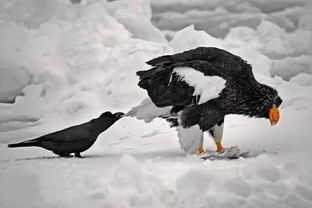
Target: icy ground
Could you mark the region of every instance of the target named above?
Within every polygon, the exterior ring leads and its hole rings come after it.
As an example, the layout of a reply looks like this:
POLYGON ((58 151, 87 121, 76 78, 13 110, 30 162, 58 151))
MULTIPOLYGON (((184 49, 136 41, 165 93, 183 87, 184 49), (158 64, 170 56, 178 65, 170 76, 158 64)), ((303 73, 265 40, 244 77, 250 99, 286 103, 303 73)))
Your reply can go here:
MULTIPOLYGON (((81 4, 71 5, 69 1, 61 0, 0 0, 0 208, 60 207, 64 208, 107 207, 174 207, 178 208, 217 207, 312 207, 312 155, 311 151, 312 141, 311 119, 312 113, 312 2, 305 0, 244 0, 239 2, 232 0, 203 1, 152 0, 153 22, 162 32, 151 23, 152 11, 149 2, 144 0, 129 0, 109 1, 83 0, 81 4), (187 156, 180 150, 175 130, 170 128, 164 120, 156 119, 148 124, 133 118, 124 118, 101 135, 93 147, 83 153, 84 159, 60 158, 45 150, 37 148, 6 149, 7 144, 32 138, 79 123, 87 121, 107 110, 126 112, 146 98, 146 92, 138 87, 135 72, 147 68, 144 62, 156 56, 185 50, 199 46, 214 46, 226 49, 252 63, 257 80, 276 87, 284 101, 281 107, 281 121, 272 128, 267 120, 230 116, 226 117, 223 145, 227 147, 237 146, 241 149, 260 154, 254 157, 231 160, 202 160, 197 155, 187 156), (211 34, 196 30, 189 23, 194 23, 196 29, 204 29, 211 34), (163 37, 165 33, 170 41, 163 37)), ((205 135, 205 148, 215 150, 212 139, 205 135)))

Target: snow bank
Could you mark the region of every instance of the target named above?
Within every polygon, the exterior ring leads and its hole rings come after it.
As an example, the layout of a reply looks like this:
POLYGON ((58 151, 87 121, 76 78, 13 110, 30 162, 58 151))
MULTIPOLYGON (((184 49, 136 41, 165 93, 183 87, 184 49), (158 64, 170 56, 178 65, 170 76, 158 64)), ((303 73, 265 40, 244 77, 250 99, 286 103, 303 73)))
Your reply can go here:
MULTIPOLYGON (((272 62, 271 58, 309 52, 307 44, 297 43, 302 37, 310 34, 307 17, 299 17, 301 28, 291 33, 287 33, 284 29, 268 20, 262 21, 255 29, 246 26, 233 28, 223 40, 214 37, 203 31, 198 31, 192 26, 187 27, 175 34, 169 44, 165 41, 160 31, 151 24, 151 8, 146 1, 135 0, 130 7, 126 1, 100 2, 87 1, 82 4, 72 4, 54 0, 48 8, 34 0, 29 5, 16 0, 10 4, 7 3, 0 8, 5 16, 1 23, 1 63, 8 63, 2 64, 1 71, 5 70, 5 65, 14 66, 16 72, 14 88, 5 87, 1 92, 1 100, 5 101, 12 100, 22 94, 18 99, 20 103, 31 98, 28 89, 24 94, 21 90, 29 84, 35 86, 30 89, 41 88, 40 93, 33 93, 31 100, 41 100, 41 105, 25 113, 22 109, 32 109, 33 105, 23 106, 17 103, 3 108, 12 112, 19 112, 20 116, 42 119, 57 118, 63 123, 72 117, 72 122, 81 121, 100 114, 104 110, 127 110, 145 98, 145 92, 137 87, 137 78, 134 72, 147 68, 144 62, 155 56, 175 52, 179 52, 200 46, 211 46, 225 49, 242 57, 252 64, 255 72, 267 76, 279 75, 288 80, 299 72, 309 73, 310 64, 307 57, 302 59, 307 65, 299 65, 291 69, 283 70, 287 64, 295 65, 293 60, 283 59, 272 62), (30 16, 25 19, 21 18, 19 13, 11 12, 15 4, 19 5, 22 10, 29 11, 30 16), (124 95, 124 89, 128 89, 128 93, 124 95), (35 23, 34 16, 39 16, 35 23), (35 111, 40 112, 30 116, 35 111)), ((211 8, 216 8, 216 4, 209 4, 211 8)), ((3 120, 12 120, 7 117, 3 120)))
MULTIPOLYGON (((260 24, 262 20, 267 20, 289 31, 293 31, 297 28, 298 24, 297 24, 302 14, 302 10, 306 8, 306 4, 309 4, 309 0, 302 0, 298 1, 294 0, 284 1, 265 1, 243 0, 238 3, 234 1, 220 0, 213 1, 197 0, 192 2, 185 0, 180 1, 176 0, 151 0, 153 12, 154 12, 153 23, 159 28, 166 30, 172 30, 177 31, 193 23, 197 29, 208 31, 209 34, 220 37, 224 37, 232 27, 247 26, 254 29, 260 24)), ((308 19, 308 12, 306 12, 306 19, 308 19)))
POLYGON ((118 164, 113 171, 113 177, 109 183, 110 184, 107 203, 104 204, 107 206, 116 206, 116 201, 120 201, 123 207, 155 207, 170 206, 171 200, 172 200, 169 194, 171 190, 165 187, 165 186, 157 176, 156 174, 150 173, 132 156, 128 155, 124 155, 120 160, 118 164), (123 191, 119 192, 121 188, 123 191), (116 200, 121 199, 123 200, 116 200))
MULTIPOLYGON (((151 14, 150 5, 146 1, 137 0, 129 7, 127 1, 109 2, 86 2, 82 4, 74 5, 57 0, 52 2, 47 6, 35 0, 26 3, 18 0, 3 4, 0 9, 5 17, 1 22, 0 62, 1 66, 1 84, 0 101, 14 101, 16 97, 18 101, 12 105, 3 107, 0 111, 10 112, 17 116, 30 117, 47 120, 50 118, 57 119, 62 123, 82 121, 98 115, 107 110, 128 110, 129 106, 139 102, 143 99, 145 94, 136 86, 137 82, 135 71, 146 68, 144 62, 156 54, 161 54, 170 50, 160 32, 150 22, 151 14), (14 5, 18 5, 17 10, 24 14, 29 13, 26 19, 14 10, 14 5), (25 100, 40 101, 40 105, 36 106, 25 100), (39 94, 31 91, 37 89, 41 88, 39 94), (123 89, 128 89, 129 94, 125 95, 123 89), (23 87, 33 86, 23 91, 23 87), (137 100, 129 99, 137 96, 137 100)), ((10 113, 4 113, 2 120, 12 121, 10 113)))
POLYGON ((192 25, 191 25, 187 27, 176 33, 173 38, 170 42, 170 46, 174 48, 176 52, 180 52, 201 46, 206 47, 215 47, 223 49, 225 49, 224 44, 218 39, 210 35, 204 31, 199 31, 195 30, 194 26, 192 25))
POLYGON ((0 75, 1 73, 0 82, 0 102, 14 102, 16 96, 21 95, 22 93, 22 89, 29 83, 31 79, 31 75, 27 70, 23 68, 19 68, 15 66, 6 65, 5 63, 0 63, 0 75))
POLYGON ((1 1, 0 12, 1 10, 1 19, 4 21, 12 21, 22 25, 24 25, 28 28, 38 28, 41 24, 46 22, 50 20, 51 18, 60 14, 66 10, 67 6, 70 2, 61 0, 56 0, 45 2, 38 0, 30 0, 26 1, 20 0, 13 0, 8 2, 6 1, 1 1))
POLYGON ((277 75, 281 77, 286 80, 290 80, 290 79, 298 74, 303 73, 311 75, 312 73, 312 56, 302 55, 303 56, 295 57, 288 57, 281 60, 278 60, 274 61, 272 72, 273 75, 277 75))

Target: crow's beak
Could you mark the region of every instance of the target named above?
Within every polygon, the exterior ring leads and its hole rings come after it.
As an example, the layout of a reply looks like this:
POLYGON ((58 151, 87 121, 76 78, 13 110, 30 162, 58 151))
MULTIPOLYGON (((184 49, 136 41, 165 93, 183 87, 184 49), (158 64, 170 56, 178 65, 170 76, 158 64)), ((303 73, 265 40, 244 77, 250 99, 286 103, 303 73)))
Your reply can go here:
POLYGON ((116 118, 121 118, 127 116, 125 114, 121 112, 118 112, 114 114, 116 118))
POLYGON ((270 110, 269 115, 269 119, 272 126, 278 123, 280 117, 278 108, 274 105, 270 110))

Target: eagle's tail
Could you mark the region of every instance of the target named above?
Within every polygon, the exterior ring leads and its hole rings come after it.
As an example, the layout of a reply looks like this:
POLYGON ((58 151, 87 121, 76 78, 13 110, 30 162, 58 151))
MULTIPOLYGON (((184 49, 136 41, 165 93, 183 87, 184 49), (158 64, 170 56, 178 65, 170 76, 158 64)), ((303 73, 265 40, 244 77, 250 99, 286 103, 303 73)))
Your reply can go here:
POLYGON ((199 106, 198 105, 194 105, 196 106, 189 107, 183 110, 182 114, 181 115, 181 124, 184 128, 188 128, 199 123, 201 117, 200 112, 199 106))
POLYGON ((160 67, 154 67, 150 69, 142 71, 137 71, 136 75, 137 74, 139 76, 140 80, 138 84, 139 86, 140 87, 149 91, 150 90, 152 90, 149 88, 153 88, 154 85, 158 86, 162 85, 167 86, 169 82, 170 77, 170 73, 172 73, 172 70, 166 70, 166 68, 160 67))
POLYGON ((30 140, 18 143, 9 144, 8 146, 9 148, 22 147, 37 146, 39 146, 39 144, 38 140, 37 140, 33 139, 35 140, 30 140))

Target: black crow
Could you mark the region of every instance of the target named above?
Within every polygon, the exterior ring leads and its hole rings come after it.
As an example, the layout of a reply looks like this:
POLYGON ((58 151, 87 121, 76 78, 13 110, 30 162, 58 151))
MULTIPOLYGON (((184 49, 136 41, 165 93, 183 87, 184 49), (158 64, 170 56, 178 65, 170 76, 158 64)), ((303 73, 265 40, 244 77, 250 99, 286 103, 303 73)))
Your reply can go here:
POLYGON ((74 126, 52 133, 39 137, 35 139, 29 140, 22 142, 13 144, 9 144, 8 147, 12 148, 19 147, 26 147, 35 146, 44 148, 51 151, 56 154, 62 157, 68 157, 72 153, 74 153, 76 157, 81 157, 80 153, 90 148, 95 142, 99 134, 100 134, 107 129, 123 116, 125 113, 119 112, 113 114, 110 112, 104 112, 101 116, 90 121, 79 125, 74 126))
MULTIPOLYGON (((167 55, 155 58, 146 63, 153 68, 143 71, 138 71, 137 74, 140 78, 139 85, 141 88, 146 89, 151 100, 150 103, 156 107, 161 108, 164 113, 157 116, 166 118, 174 126, 178 126, 178 132, 182 149, 186 150, 190 153, 203 152, 202 143, 202 131, 208 131, 214 139, 217 146, 217 151, 223 151, 221 143, 223 132, 224 117, 229 114, 238 114, 252 117, 265 118, 269 119, 272 125, 276 124, 279 119, 279 113, 278 108, 282 102, 276 89, 258 82, 253 75, 252 68, 247 62, 239 57, 221 49, 210 47, 201 47, 172 55, 167 55), (186 146, 181 141, 188 140, 186 146), (188 150, 187 145, 192 146, 192 150, 188 150)), ((129 114, 137 113, 140 107, 140 105, 133 110, 129 114)), ((151 109, 146 100, 143 104, 151 109)), ((153 110, 153 115, 156 115, 155 110, 153 110)))

